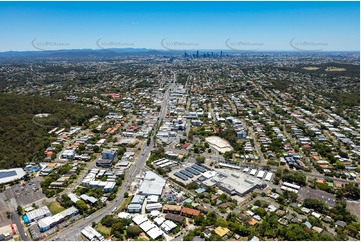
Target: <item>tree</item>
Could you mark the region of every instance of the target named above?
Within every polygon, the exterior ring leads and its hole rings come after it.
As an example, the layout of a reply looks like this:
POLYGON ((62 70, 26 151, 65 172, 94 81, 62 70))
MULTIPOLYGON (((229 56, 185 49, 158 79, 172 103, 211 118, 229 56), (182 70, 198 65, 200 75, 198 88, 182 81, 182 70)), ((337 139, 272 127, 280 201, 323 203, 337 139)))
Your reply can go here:
POLYGON ((111 215, 107 215, 103 217, 100 222, 103 226, 110 227, 112 227, 113 224, 116 223, 116 219, 111 215))
POLYGON ((12 215, 10 211, 7 211, 6 214, 8 219, 11 219, 12 215))
POLYGON ((127 192, 125 192, 124 195, 125 198, 128 198, 129 197, 129 193, 127 192))
POLYGON ((345 164, 343 162, 337 161, 335 164, 335 168, 337 169, 341 169, 341 170, 345 169, 345 164))
POLYGON ((302 226, 297 224, 292 224, 288 226, 286 230, 285 238, 290 241, 301 241, 310 240, 311 238, 311 236, 306 232, 304 230, 302 226))
POLYGON ((76 206, 79 210, 81 214, 85 212, 88 208, 88 206, 83 200, 79 200, 76 202, 76 206))
POLYGON ((200 163, 204 163, 205 161, 205 157, 203 156, 197 156, 196 159, 196 161, 200 163))
POLYGON ((310 198, 306 198, 303 203, 303 207, 304 206, 308 208, 313 209, 318 212, 322 213, 327 209, 327 205, 324 202, 317 199, 310 198))
POLYGON ((360 239, 360 223, 358 222, 352 222, 352 223, 347 225, 346 227, 348 235, 349 235, 355 238, 360 239))
POLYGON ((225 155, 223 155, 226 160, 229 160, 233 158, 233 152, 232 151, 228 151, 223 154, 225 155))
POLYGON ((260 200, 256 200, 254 203, 254 205, 260 207, 262 205, 260 200))
POLYGON ((24 213, 24 209, 19 205, 18 204, 17 211, 19 215, 23 215, 24 213))
POLYGON ((93 146, 93 151, 96 153, 100 152, 100 147, 96 145, 93 146))
POLYGON ((128 226, 127 231, 127 236, 131 238, 135 238, 135 237, 139 236, 139 235, 142 231, 140 227, 136 225, 134 226, 128 226))
POLYGON ((264 217, 267 213, 263 207, 259 207, 254 210, 255 214, 260 215, 258 216, 264 217))
POLYGON ((118 223, 114 223, 111 227, 111 234, 114 234, 114 236, 120 239, 122 236, 122 232, 124 229, 124 225, 120 222, 116 222, 118 223))
POLYGON ((216 224, 215 222, 215 226, 226 227, 224 228, 228 227, 228 224, 226 220, 222 218, 218 218, 216 224))

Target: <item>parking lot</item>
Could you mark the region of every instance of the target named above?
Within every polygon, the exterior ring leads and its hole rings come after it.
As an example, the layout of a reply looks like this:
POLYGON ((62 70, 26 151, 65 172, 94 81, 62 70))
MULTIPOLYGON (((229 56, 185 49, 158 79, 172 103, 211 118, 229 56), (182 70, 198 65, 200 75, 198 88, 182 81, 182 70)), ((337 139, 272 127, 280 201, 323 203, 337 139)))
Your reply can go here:
POLYGON ((45 198, 45 195, 42 193, 40 185, 41 177, 37 177, 28 182, 23 182, 19 184, 12 186, 4 191, 4 192, 6 199, 10 200, 14 197, 18 205, 23 206, 30 205, 35 202, 41 199, 45 198))
POLYGON ((30 182, 24 182, 17 184, 13 186, 7 186, 3 192, 0 192, 0 226, 2 226, 10 223, 10 221, 7 217, 6 212, 9 211, 16 211, 18 205, 23 207, 30 206, 40 200, 45 198, 45 195, 41 191, 40 185, 41 177, 33 178, 30 182))
POLYGON ((43 239, 51 235, 61 229, 68 226, 68 225, 81 218, 82 216, 79 214, 63 222, 52 228, 51 229, 44 232, 43 233, 39 231, 39 228, 37 224, 35 223, 34 223, 29 227, 29 231, 33 239, 36 240, 43 239))

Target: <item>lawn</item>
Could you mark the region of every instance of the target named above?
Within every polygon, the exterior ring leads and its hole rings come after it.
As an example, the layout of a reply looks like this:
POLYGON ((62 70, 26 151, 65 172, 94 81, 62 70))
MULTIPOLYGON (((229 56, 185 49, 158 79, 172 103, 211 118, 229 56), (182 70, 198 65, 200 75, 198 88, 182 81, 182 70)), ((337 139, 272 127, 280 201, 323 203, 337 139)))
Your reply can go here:
POLYGON ((117 211, 118 214, 120 212, 126 210, 126 208, 131 201, 133 197, 134 196, 129 196, 129 197, 125 199, 117 211))
POLYGON ((108 238, 110 236, 111 232, 111 228, 106 227, 104 226, 100 223, 96 225, 95 229, 100 233, 106 238, 108 238))
POLYGON ((65 210, 65 208, 61 206, 58 202, 54 201, 55 202, 51 202, 48 206, 48 207, 50 211, 53 215, 61 212, 65 210))

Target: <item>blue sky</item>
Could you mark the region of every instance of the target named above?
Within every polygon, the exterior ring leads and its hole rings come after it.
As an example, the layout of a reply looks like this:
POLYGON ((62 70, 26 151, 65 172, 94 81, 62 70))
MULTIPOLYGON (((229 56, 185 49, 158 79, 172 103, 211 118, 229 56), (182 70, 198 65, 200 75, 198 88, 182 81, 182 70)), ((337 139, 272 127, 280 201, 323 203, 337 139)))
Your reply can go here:
POLYGON ((0 2, 0 51, 18 50, 102 48, 119 47, 166 49, 221 49, 260 50, 294 50, 298 49, 311 50, 359 50, 360 32, 360 25, 359 2, 25 2, 0 2))

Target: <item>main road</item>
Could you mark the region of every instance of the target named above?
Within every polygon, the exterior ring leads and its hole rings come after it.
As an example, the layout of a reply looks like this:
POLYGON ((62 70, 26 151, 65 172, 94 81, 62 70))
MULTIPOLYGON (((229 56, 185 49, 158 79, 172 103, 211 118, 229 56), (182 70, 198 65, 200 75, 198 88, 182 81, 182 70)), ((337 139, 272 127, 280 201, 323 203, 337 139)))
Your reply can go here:
MULTIPOLYGON (((145 166, 147 158, 150 156, 151 151, 154 147, 154 143, 153 136, 156 129, 153 129, 151 136, 151 141, 149 145, 144 144, 141 153, 136 160, 129 170, 128 175, 125 179, 120 190, 118 191, 117 198, 114 200, 107 206, 99 210, 87 217, 77 221, 58 233, 55 234, 45 239, 50 240, 55 237, 56 239, 62 241, 71 241, 75 238, 80 238, 80 234, 82 229, 87 226, 92 224, 94 222, 98 222, 105 216, 111 213, 114 208, 119 208, 125 199, 123 195, 128 189, 129 185, 134 181, 136 176, 140 173, 145 166)), ((162 102, 158 123, 159 125, 166 115, 170 89, 174 87, 174 82, 168 88, 164 95, 163 101, 162 102)), ((174 72, 174 81, 176 80, 176 75, 174 72)))

